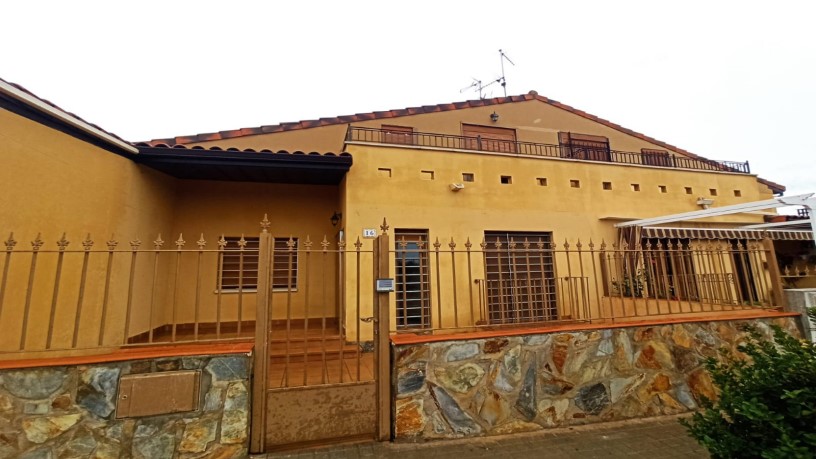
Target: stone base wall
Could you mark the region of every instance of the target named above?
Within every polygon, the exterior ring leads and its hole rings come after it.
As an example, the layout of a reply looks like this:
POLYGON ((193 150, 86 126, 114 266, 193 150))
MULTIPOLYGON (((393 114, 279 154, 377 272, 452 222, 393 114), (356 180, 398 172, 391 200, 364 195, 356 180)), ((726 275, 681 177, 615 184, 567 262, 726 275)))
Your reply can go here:
POLYGON ((0 458, 172 458, 238 458, 247 456, 249 424, 249 380, 251 357, 245 354, 167 358, 95 364, 0 371, 0 458), (126 419, 114 419, 119 377, 123 375, 178 370, 182 369, 201 370, 201 397, 199 409, 194 412, 126 419))
POLYGON ((398 440, 418 440, 505 434, 546 428, 686 412, 698 408, 702 396, 712 398, 715 394, 710 377, 703 367, 704 358, 717 355, 721 346, 733 349, 745 338, 744 326, 753 324, 770 338, 770 324, 776 324, 800 337, 796 318, 704 322, 553 333, 394 346, 394 359, 397 378, 395 390, 395 435, 398 440))

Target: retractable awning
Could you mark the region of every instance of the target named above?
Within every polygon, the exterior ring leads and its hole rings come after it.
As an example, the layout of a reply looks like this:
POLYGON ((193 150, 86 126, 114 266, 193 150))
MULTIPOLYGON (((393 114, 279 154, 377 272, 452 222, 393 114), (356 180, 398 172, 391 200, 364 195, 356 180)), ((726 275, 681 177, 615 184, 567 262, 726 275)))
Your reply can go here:
POLYGON ((804 241, 813 240, 813 232, 805 230, 766 230, 732 229, 692 228, 646 227, 642 227, 640 233, 642 239, 684 239, 707 240, 730 240, 734 239, 751 240, 760 240, 767 237, 773 240, 795 240, 804 241))

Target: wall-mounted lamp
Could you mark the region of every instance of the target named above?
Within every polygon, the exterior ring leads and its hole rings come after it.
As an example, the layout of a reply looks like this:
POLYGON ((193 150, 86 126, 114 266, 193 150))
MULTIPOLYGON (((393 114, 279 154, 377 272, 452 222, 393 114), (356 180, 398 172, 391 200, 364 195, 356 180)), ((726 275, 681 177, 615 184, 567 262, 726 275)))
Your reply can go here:
POLYGON ((499 119, 499 115, 494 111, 490 116, 491 121, 493 122, 497 122, 499 119))
POLYGON ((330 216, 330 220, 332 224, 332 226, 337 226, 340 221, 342 217, 342 213, 335 211, 331 217, 330 216))

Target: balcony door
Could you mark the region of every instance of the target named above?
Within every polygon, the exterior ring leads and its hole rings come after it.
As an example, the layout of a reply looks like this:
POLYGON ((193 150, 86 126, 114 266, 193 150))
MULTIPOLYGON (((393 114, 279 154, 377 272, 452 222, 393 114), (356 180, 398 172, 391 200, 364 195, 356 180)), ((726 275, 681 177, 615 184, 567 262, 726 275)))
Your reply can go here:
POLYGON ((475 125, 463 124, 462 127, 463 136, 468 137, 465 140, 465 145, 467 149, 497 152, 516 153, 516 133, 514 129, 475 125))

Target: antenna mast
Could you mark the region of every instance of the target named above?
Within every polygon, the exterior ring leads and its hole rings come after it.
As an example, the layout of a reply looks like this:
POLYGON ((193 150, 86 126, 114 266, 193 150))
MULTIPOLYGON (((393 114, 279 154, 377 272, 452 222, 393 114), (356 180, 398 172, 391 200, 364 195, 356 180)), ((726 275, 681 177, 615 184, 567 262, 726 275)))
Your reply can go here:
POLYGON ((509 57, 504 53, 502 49, 499 49, 500 56, 501 70, 501 85, 503 89, 505 98, 507 96, 506 85, 506 81, 504 69, 504 62, 505 60, 514 66, 515 65, 509 57))
POLYGON ((480 100, 485 98, 484 89, 499 82, 502 87, 504 93, 504 97, 507 97, 505 72, 504 69, 504 62, 506 61, 512 65, 515 66, 512 60, 499 48, 501 71, 501 76, 488 82, 487 84, 483 84, 482 80, 472 77, 472 83, 468 86, 460 90, 460 94, 473 88, 474 91, 478 91, 480 100))

